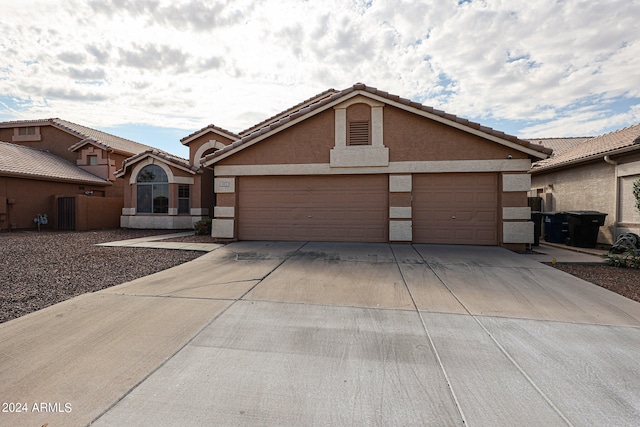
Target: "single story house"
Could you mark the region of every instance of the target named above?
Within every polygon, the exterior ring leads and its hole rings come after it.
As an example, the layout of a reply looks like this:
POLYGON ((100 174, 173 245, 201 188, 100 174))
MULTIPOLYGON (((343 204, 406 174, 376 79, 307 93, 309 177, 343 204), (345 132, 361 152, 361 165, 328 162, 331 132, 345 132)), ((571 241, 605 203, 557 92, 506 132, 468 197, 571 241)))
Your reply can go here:
POLYGON ((151 147, 61 119, 0 122, 0 129, 0 194, 0 230, 35 228, 34 219, 39 215, 47 214, 48 226, 53 228, 82 230, 87 229, 117 227, 121 210, 123 206, 124 188, 123 182, 115 179, 114 172, 120 167, 125 159, 151 148, 151 147))
POLYGON ((213 169, 216 202, 212 230, 213 237, 234 240, 306 240, 487 245, 496 245, 518 250, 533 242, 533 230, 527 198, 531 185, 530 162, 545 159, 552 153, 550 149, 359 83, 342 91, 329 90, 285 111, 238 135, 237 139, 205 156, 202 166, 213 169))
MULTIPOLYGON (((588 210, 598 211, 607 214, 604 226, 599 229, 598 243, 613 244, 618 235, 627 232, 640 233, 640 213, 636 208, 633 193, 633 183, 640 178, 640 123, 592 138, 578 138, 573 140, 571 145, 555 151, 550 158, 535 162, 531 170, 531 194, 543 198, 545 211, 565 211, 588 210)), ((553 147, 557 140, 548 139, 530 141, 543 146, 553 147)))

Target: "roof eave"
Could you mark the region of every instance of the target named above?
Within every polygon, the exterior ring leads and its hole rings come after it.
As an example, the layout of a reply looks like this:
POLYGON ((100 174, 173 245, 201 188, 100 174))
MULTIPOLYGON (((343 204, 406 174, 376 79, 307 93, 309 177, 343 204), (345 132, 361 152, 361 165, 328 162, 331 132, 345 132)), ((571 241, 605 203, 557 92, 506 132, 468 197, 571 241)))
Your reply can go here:
POLYGON ((16 172, 0 171, 0 176, 1 176, 30 179, 37 180, 55 182, 61 182, 77 184, 93 185, 102 186, 110 186, 114 184, 108 180, 100 181, 86 180, 70 178, 49 176, 43 175, 23 173, 16 172))
POLYGON ((533 167, 530 171, 531 174, 534 174, 571 167, 581 163, 586 163, 597 160, 602 159, 607 156, 612 156, 621 155, 635 151, 640 151, 640 144, 636 143, 632 145, 618 149, 595 154, 588 156, 575 159, 560 163, 542 167, 537 169, 533 167))
POLYGON ((231 133, 225 132, 214 127, 210 125, 188 136, 183 138, 180 140, 183 145, 187 146, 195 140, 208 133, 214 133, 233 141, 240 140, 239 136, 231 133))

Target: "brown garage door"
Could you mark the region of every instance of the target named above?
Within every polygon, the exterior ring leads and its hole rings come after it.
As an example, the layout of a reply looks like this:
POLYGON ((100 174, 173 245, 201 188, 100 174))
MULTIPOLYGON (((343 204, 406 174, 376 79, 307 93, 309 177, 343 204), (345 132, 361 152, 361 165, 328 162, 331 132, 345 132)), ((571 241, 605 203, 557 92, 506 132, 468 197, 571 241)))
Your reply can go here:
POLYGON ((295 240, 381 242, 388 242, 388 175, 351 175, 344 176, 245 177, 239 179, 239 239, 244 240, 295 240))
POLYGON ((413 176, 413 240, 417 243, 490 245, 497 245, 498 205, 498 173, 461 173, 459 174, 418 174, 413 176))

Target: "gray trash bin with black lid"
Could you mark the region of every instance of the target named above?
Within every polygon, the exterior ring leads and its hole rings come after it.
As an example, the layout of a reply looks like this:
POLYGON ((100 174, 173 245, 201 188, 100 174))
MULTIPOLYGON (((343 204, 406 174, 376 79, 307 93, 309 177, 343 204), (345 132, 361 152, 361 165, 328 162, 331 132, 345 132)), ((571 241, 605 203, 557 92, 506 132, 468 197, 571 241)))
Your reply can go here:
POLYGON ((567 219, 569 230, 569 235, 568 244, 571 246, 587 248, 594 248, 596 247, 599 230, 599 227, 604 225, 607 214, 596 211, 567 211, 567 219))

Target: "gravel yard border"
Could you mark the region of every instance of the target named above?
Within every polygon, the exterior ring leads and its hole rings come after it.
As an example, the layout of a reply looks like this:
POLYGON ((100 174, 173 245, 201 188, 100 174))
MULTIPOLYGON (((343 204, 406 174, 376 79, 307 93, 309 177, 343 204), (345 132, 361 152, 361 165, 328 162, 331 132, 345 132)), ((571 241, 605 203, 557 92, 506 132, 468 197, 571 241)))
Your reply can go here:
MULTIPOLYGON (((173 230, 144 230, 115 229, 84 232, 35 231, 0 233, 0 270, 3 274, 0 280, 0 323, 16 318, 88 292, 93 292, 139 278, 195 259, 205 253, 194 251, 141 248, 94 246, 100 243, 173 233, 173 230)), ((556 263, 556 268, 634 300, 640 302, 640 270, 615 267, 604 264, 576 264, 556 263)), ((164 240, 197 243, 215 243, 211 236, 187 236, 164 240)))
POLYGON ((86 232, 42 231, 25 231, 0 233, 0 302, 0 323, 16 318, 88 292, 94 292, 185 263, 201 256, 204 252, 177 250, 94 246, 101 243, 172 233, 172 230, 140 230, 115 229, 86 232))

